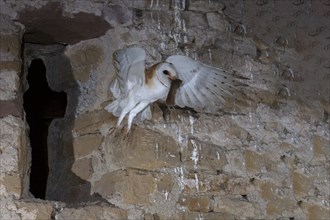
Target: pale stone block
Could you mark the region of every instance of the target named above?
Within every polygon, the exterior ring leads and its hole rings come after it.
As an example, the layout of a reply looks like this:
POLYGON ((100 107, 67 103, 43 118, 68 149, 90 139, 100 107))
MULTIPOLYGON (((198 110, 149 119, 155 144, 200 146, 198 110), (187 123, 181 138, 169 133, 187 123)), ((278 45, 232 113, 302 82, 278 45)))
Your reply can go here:
POLYGON ((109 173, 104 174, 100 179, 94 182, 92 190, 107 198, 110 198, 115 195, 123 195, 125 191, 127 188, 127 174, 125 171, 119 170, 118 171, 114 171, 109 173))
POLYGON ((213 208, 212 205, 213 205, 212 202, 213 202, 209 196, 183 196, 180 200, 181 205, 188 207, 189 210, 192 211, 204 213, 208 212, 213 208))
POLYGON ((14 198, 18 199, 21 197, 22 193, 22 182, 21 177, 17 174, 8 174, 1 178, 0 183, 0 185, 1 189, 3 185, 4 189, 4 192, 0 190, 1 193, 0 194, 9 195, 13 195, 14 197, 14 198))
POLYGON ((137 127, 133 128, 130 134, 129 143, 128 142, 124 149, 125 154, 124 155, 125 159, 124 159, 126 166, 131 167, 142 169, 150 170, 159 169, 163 168, 164 166, 175 167, 179 166, 180 160, 179 150, 180 148, 178 144, 172 137, 158 133, 149 129, 145 129, 137 127))
POLYGON ((102 60, 104 55, 103 54, 103 49, 95 45, 85 45, 81 46, 71 47, 66 54, 70 60, 72 65, 73 75, 75 79, 82 82, 86 82, 89 78, 89 76, 92 70, 96 68, 102 60))
POLYGON ((16 71, 5 71, 0 69, 0 100, 11 100, 16 98, 18 90, 19 90, 19 78, 16 71))
MULTIPOLYGON (((34 212, 36 217, 34 219, 38 220, 39 219, 52 220, 53 206, 51 203, 43 202, 45 203, 38 202, 40 203, 26 202, 17 202, 17 205, 18 209, 26 209, 27 212, 34 212)), ((27 217, 22 217, 22 219, 25 219, 27 217)))
POLYGON ((100 206, 92 205, 94 206, 89 206, 78 208, 66 208, 58 214, 56 215, 56 219, 64 219, 62 220, 69 219, 77 220, 84 219, 88 220, 99 219, 127 219, 127 211, 119 208, 108 207, 104 206, 100 206))
POLYGON ((242 201, 238 199, 231 199, 223 197, 215 197, 214 204, 214 209, 213 207, 214 212, 217 212, 226 213, 242 217, 254 217, 255 215, 254 213, 255 209, 251 203, 246 201, 242 201))
POLYGON ((87 179, 91 178, 91 177, 93 173, 92 159, 90 158, 84 158, 82 159, 76 160, 72 166, 72 170, 75 174, 83 179, 87 180, 87 179))
POLYGON ((145 206, 151 205, 152 202, 151 198, 156 186, 156 183, 154 177, 148 173, 141 172, 135 171, 129 171, 127 179, 127 188, 125 192, 124 193, 124 201, 129 204, 137 204, 145 206))
POLYGON ((88 134, 90 135, 86 135, 80 136, 74 139, 73 146, 75 158, 78 158, 86 156, 90 154, 100 146, 101 142, 101 136, 98 134, 88 134))
POLYGON ((206 14, 208 23, 210 27, 215 29, 219 31, 220 33, 224 33, 228 30, 229 26, 229 22, 223 17, 224 16, 218 13, 208 13, 206 14))
POLYGON ((9 35, 0 35, 0 60, 3 61, 11 61, 20 59, 21 46, 20 37, 19 35, 11 35, 7 34, 9 35))

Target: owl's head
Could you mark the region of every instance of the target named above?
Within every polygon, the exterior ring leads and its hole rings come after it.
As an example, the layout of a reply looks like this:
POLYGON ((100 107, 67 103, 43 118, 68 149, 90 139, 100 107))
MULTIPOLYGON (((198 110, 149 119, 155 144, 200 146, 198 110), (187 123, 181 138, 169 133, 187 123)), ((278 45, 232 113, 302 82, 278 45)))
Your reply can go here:
POLYGON ((171 81, 176 79, 177 76, 176 71, 173 65, 173 64, 165 62, 162 63, 161 63, 157 66, 157 70, 156 73, 157 77, 161 82, 163 84, 168 87, 170 87, 171 83, 171 81))

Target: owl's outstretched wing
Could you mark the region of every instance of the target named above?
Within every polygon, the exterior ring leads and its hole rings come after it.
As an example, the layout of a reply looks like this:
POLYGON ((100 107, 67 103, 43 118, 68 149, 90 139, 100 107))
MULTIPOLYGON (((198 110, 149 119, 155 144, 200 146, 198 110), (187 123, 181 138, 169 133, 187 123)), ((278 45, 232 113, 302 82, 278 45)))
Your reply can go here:
POLYGON ((234 92, 241 86, 246 85, 239 81, 244 78, 230 73, 218 68, 206 65, 189 57, 181 55, 174 55, 167 58, 166 61, 173 64, 177 72, 177 77, 182 80, 182 85, 178 90, 175 97, 175 104, 181 107, 189 107, 199 111, 211 112, 215 112, 224 106, 225 100, 229 97, 234 97, 234 92))
POLYGON ((145 81, 145 67, 146 53, 144 49, 135 47, 127 48, 115 51, 113 54, 113 59, 114 65, 116 69, 116 75, 110 86, 111 91, 114 97, 117 98, 127 95, 130 90, 135 86, 143 86, 145 81))

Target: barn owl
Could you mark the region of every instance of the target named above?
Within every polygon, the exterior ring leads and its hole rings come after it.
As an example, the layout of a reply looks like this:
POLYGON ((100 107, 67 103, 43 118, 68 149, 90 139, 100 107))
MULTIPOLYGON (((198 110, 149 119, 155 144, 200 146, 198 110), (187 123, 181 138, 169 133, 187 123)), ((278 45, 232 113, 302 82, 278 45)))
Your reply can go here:
POLYGON ((224 106, 226 96, 231 96, 235 86, 243 84, 238 79, 238 77, 221 69, 211 66, 206 65, 187 56, 179 55, 173 55, 168 57, 165 61, 157 63, 146 69, 145 65, 146 57, 146 53, 144 49, 136 47, 132 47, 119 50, 113 53, 113 59, 116 70, 115 78, 110 85, 110 89, 115 99, 115 100, 104 108, 118 118, 117 127, 119 126, 126 115, 128 114, 128 125, 127 132, 129 132, 134 118, 138 115, 140 120, 151 119, 150 103, 160 100, 166 101, 169 105, 175 105, 181 107, 189 107, 198 111, 213 112, 224 106))

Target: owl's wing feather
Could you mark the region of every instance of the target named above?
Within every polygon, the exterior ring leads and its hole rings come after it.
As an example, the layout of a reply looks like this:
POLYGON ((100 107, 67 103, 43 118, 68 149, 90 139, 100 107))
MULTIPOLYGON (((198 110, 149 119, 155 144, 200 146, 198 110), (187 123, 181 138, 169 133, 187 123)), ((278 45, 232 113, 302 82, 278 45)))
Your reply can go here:
POLYGON ((233 97, 233 92, 240 86, 245 85, 239 81, 240 77, 218 68, 206 65, 189 57, 181 55, 174 55, 167 58, 165 61, 173 64, 177 72, 177 77, 182 80, 182 84, 177 93, 176 92, 175 103, 180 107, 188 107, 207 112, 214 112, 218 109, 224 106, 226 98, 233 97))
POLYGON ((116 71, 116 77, 112 82, 110 86, 111 91, 116 99, 122 96, 126 96, 131 89, 135 86, 143 86, 145 81, 145 68, 146 52, 141 48, 133 47, 131 48, 127 48, 119 50, 114 52, 113 56, 113 60, 116 71))

